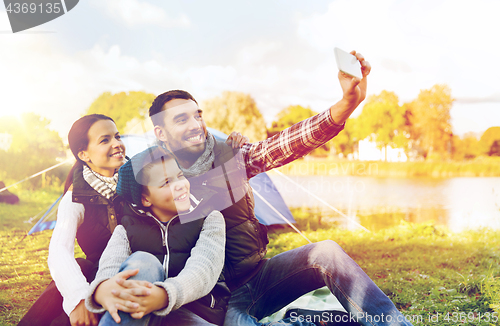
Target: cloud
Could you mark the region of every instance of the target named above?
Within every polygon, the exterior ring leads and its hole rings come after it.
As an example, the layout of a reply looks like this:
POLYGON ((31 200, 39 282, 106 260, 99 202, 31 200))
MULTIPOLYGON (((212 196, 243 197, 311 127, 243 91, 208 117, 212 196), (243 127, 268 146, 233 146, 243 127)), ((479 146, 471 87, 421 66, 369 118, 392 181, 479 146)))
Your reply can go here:
POLYGON ((95 7, 105 11, 105 13, 114 19, 122 22, 129 27, 136 27, 142 25, 154 25, 167 28, 178 27, 190 27, 190 19, 184 14, 182 14, 176 18, 170 17, 162 8, 143 1, 135 0, 108 0, 104 1, 100 0, 91 0, 90 4, 95 7))
POLYGON ((275 42, 268 42, 261 41, 246 45, 242 48, 240 50, 238 54, 238 60, 239 64, 244 65, 260 65, 266 62, 266 58, 267 58, 274 53, 278 53, 284 49, 281 43, 275 42))
POLYGON ((500 65, 495 63, 499 61, 500 43, 494 41, 496 31, 500 30, 500 21, 495 16, 500 10, 500 2, 489 0, 475 1, 473 7, 469 1, 439 0, 427 0, 415 2, 390 0, 375 1, 365 0, 356 1, 340 0, 331 3, 326 12, 305 17, 299 20, 296 33, 311 47, 323 53, 327 56, 332 56, 333 47, 337 46, 346 50, 355 49, 362 52, 370 62, 373 68, 369 84, 369 92, 377 93, 384 89, 394 91, 403 99, 410 99, 416 96, 420 89, 425 89, 439 83, 447 83, 452 89, 454 94, 459 94, 463 97, 487 97, 496 91, 496 76, 500 75, 500 65))
POLYGON ((488 96, 480 97, 457 97, 455 101, 457 103, 467 104, 482 103, 500 103, 500 93, 496 93, 488 96))
MULTIPOLYGON (((90 105, 102 92, 108 91, 115 92, 141 90, 158 93, 166 88, 189 87, 189 80, 183 77, 176 68, 154 60, 141 61, 132 56, 124 55, 117 44, 106 49, 95 44, 91 49, 71 54, 61 48, 51 35, 41 34, 31 34, 7 35, 3 34, 2 39, 2 47, 5 51, 0 51, 0 87, 2 94, 0 101, 0 116, 30 112, 34 112, 51 120, 52 126, 65 139, 71 125, 90 105)), ((0 26, 5 26, 5 19, 0 16, 0 26)))

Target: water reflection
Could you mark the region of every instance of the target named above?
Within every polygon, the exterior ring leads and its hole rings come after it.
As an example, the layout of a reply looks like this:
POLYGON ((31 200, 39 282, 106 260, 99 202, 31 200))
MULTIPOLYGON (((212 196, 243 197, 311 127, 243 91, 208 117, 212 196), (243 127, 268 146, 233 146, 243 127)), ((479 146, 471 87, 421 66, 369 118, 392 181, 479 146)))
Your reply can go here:
POLYGON ((486 227, 500 229, 500 177, 470 178, 463 177, 443 179, 421 178, 404 179, 343 176, 291 176, 292 183, 280 175, 270 175, 273 181, 289 207, 322 207, 323 213, 327 215, 326 221, 338 223, 352 229, 355 225, 329 209, 313 197, 308 195, 298 186, 292 182, 296 182, 361 224, 371 230, 377 230, 399 224, 401 220, 418 223, 433 221, 438 224, 446 226, 453 231, 486 227))

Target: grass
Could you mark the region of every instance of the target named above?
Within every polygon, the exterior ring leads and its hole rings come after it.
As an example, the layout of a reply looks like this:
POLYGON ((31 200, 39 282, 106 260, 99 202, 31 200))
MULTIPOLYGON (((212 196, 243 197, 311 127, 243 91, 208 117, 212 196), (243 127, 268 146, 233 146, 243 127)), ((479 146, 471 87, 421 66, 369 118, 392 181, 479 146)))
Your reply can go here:
POLYGON ((282 173, 289 175, 320 175, 345 176, 397 177, 405 178, 414 177, 493 177, 500 176, 500 158, 494 157, 485 157, 474 160, 465 162, 450 161, 448 162, 432 162, 428 161, 418 162, 393 162, 371 161, 358 161, 336 160, 322 159, 298 160, 279 168, 282 173))
POLYGON ((34 236, 27 236, 27 232, 41 215, 37 215, 46 209, 59 195, 59 191, 39 191, 31 192, 27 190, 15 190, 10 190, 19 196, 21 202, 17 205, 11 205, 0 203, 0 222, 2 226, 0 234, 0 325, 15 325, 40 294, 51 279, 46 263, 51 232, 45 232, 39 233, 34 236), (31 219, 33 223, 24 223, 31 219))
MULTIPOLYGON (((347 231, 320 225, 314 218, 313 221, 299 210, 293 212, 300 228, 312 242, 331 239, 337 242, 353 258, 405 315, 421 316, 423 325, 495 325, 499 323, 487 323, 483 318, 488 312, 491 320, 494 314, 500 315, 500 250, 500 232, 486 229, 459 233, 452 233, 433 224, 412 224, 403 222, 398 226, 372 233, 361 231, 347 231), (428 318, 439 318, 439 323, 435 323, 428 318), (460 317, 466 322, 461 324, 460 317), (447 313, 450 320, 445 320, 447 313)), ((268 256, 272 257, 280 252, 298 247, 307 243, 301 236, 286 229, 280 229, 270 234, 271 241, 269 247, 268 256)))
MULTIPOLYGON (((315 212, 298 209, 292 211, 299 227, 312 242, 331 239, 339 243, 389 297, 404 314, 422 317, 423 322, 416 325, 496 325, 485 321, 485 314, 500 313, 500 250, 500 232, 486 229, 459 233, 452 233, 433 224, 414 224, 406 223, 373 233, 341 230, 315 215, 315 212), (440 322, 428 321, 437 316, 440 322), (461 316, 466 323, 459 323, 461 316), (447 312, 449 320, 445 320, 447 312)), ((45 231, 32 236, 25 236, 32 224, 23 222, 48 207, 57 197, 58 192, 18 192, 22 203, 12 206, 0 203, 0 223, 4 226, 0 233, 0 325, 15 325, 51 280, 46 263, 51 231, 45 231)), ((270 230, 269 258, 284 251, 306 244, 306 240, 287 228, 270 230)))

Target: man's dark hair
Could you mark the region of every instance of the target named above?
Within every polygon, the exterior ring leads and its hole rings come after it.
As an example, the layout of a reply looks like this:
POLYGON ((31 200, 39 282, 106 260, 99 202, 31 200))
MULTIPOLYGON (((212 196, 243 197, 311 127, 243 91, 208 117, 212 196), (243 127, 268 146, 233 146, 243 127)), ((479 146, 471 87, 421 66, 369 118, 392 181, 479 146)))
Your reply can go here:
POLYGON ((180 99, 191 100, 198 104, 192 95, 185 91, 181 90, 171 90, 157 96, 153 102, 149 110, 149 116, 151 119, 154 126, 158 125, 163 127, 163 115, 159 114, 163 109, 164 104, 172 100, 176 99, 180 99))

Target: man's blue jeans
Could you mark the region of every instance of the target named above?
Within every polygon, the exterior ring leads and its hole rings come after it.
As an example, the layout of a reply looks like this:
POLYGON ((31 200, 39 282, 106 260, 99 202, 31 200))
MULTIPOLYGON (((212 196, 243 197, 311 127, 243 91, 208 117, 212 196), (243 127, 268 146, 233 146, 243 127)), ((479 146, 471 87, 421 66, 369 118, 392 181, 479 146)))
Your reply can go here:
POLYGON ((277 322, 262 324, 257 321, 272 314, 304 294, 327 285, 353 319, 363 325, 411 325, 397 309, 390 299, 384 294, 366 274, 344 251, 335 241, 327 240, 321 242, 308 245, 282 253, 268 260, 256 276, 247 283, 232 292, 224 325, 229 326, 283 325, 306 326, 317 325, 305 319, 293 317, 277 322))
MULTIPOLYGON (((180 309, 173 311, 168 316, 157 316, 151 313, 141 319, 133 319, 130 314, 119 311, 121 321, 118 325, 107 311, 99 322, 99 326, 141 326, 145 325, 154 326, 158 325, 165 326, 194 326, 213 325, 190 311, 181 307, 180 309)), ((121 266, 119 271, 135 269, 139 269, 139 273, 128 279, 144 280, 152 283, 158 281, 165 281, 165 272, 162 265, 156 257, 146 252, 139 251, 132 254, 121 266)))

